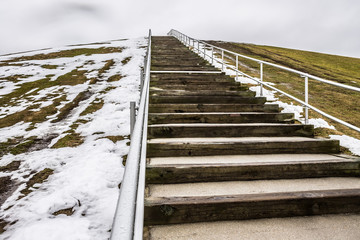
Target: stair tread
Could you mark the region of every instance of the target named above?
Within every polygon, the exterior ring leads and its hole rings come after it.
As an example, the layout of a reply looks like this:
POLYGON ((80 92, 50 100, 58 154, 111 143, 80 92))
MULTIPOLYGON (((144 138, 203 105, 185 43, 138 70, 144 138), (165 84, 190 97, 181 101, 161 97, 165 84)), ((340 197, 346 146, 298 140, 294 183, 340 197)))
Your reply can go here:
POLYGON ((182 166, 191 165, 215 165, 240 164, 259 164, 280 163, 280 164, 284 163, 301 162, 305 163, 308 162, 331 161, 352 161, 359 162, 360 160, 359 158, 351 157, 347 155, 316 154, 262 154, 260 155, 232 155, 210 156, 202 156, 180 157, 159 157, 149 158, 148 161, 149 161, 148 166, 154 166, 152 167, 167 165, 171 165, 175 166, 178 165, 182 166))
POLYGON ((360 229, 358 225, 360 221, 360 214, 340 214, 338 215, 327 215, 303 217, 278 218, 253 220, 231 221, 207 222, 184 224, 165 225, 153 226, 150 227, 150 240, 160 239, 165 240, 186 240, 190 239, 195 240, 201 240, 205 239, 212 240, 224 239, 231 240, 245 239, 250 240, 258 240, 262 239, 275 240, 281 239, 294 240, 303 240, 314 239, 318 240, 339 239, 345 239, 352 240, 359 239, 360 233, 360 229))
POLYGON ((309 124, 298 124, 278 123, 167 123, 163 124, 149 124, 148 127, 238 127, 236 126, 243 127, 247 127, 260 126, 258 127, 264 126, 264 127, 268 126, 289 127, 305 126, 309 126, 309 124))
POLYGON ((177 116, 184 115, 184 116, 191 115, 289 115, 293 113, 289 113, 269 112, 198 112, 194 113, 190 112, 178 113, 174 113, 170 112, 172 113, 150 113, 148 114, 155 115, 179 115, 177 116))
MULTIPOLYGON (((298 192, 326 191, 343 189, 344 190, 359 189, 360 193, 360 178, 350 177, 332 177, 328 178, 317 178, 295 179, 265 180, 243 181, 206 182, 198 183, 161 184, 148 184, 150 196, 146 198, 149 202, 152 200, 156 202, 158 198, 166 199, 173 198, 179 198, 173 201, 185 201, 184 197, 190 198, 191 197, 201 197, 230 196, 228 197, 234 196, 241 199, 241 195, 255 195, 259 194, 263 195, 276 193, 280 193, 292 195, 293 192, 298 192)), ((216 198, 212 200, 216 202, 216 198)))
POLYGON ((220 137, 218 138, 161 138, 149 139, 148 142, 149 143, 175 144, 195 143, 196 144, 209 144, 234 143, 243 143, 250 142, 248 143, 261 142, 304 142, 311 141, 318 142, 335 141, 328 139, 320 138, 298 137, 220 137))

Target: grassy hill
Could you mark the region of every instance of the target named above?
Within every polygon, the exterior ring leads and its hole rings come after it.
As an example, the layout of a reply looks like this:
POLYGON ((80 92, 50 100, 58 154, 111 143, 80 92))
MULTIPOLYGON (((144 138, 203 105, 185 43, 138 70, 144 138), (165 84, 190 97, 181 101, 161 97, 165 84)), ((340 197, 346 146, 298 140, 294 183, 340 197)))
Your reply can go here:
MULTIPOLYGON (((284 66, 308 73, 322 78, 353 86, 360 87, 360 59, 299 50, 269 46, 240 43, 213 41, 208 41, 209 43, 244 55, 284 66)), ((360 93, 328 85, 310 79, 309 84, 309 103, 323 111, 350 123, 356 126, 360 127, 360 93)), ((293 95, 300 99, 304 100, 304 79, 298 75, 291 73, 269 66, 264 66, 264 81, 275 83, 277 88, 293 95)), ((240 58, 239 69, 243 72, 255 77, 259 77, 259 64, 253 61, 240 58)), ((318 134, 323 135, 330 133, 343 133, 360 139, 360 134, 341 125, 331 121, 328 123, 334 125, 339 132, 318 129, 318 134)), ((281 101, 288 102, 294 101, 283 96, 279 96, 281 101)), ((314 118, 320 117, 319 114, 310 111, 310 117, 314 118)), ((227 55, 226 60, 234 64, 235 60, 227 55)))

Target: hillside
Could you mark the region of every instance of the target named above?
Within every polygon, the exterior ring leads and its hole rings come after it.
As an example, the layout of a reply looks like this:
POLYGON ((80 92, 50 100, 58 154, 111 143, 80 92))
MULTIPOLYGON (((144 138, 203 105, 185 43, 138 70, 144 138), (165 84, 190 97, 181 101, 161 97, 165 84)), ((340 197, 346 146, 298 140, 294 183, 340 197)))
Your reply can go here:
POLYGON ((0 227, 1 239, 50 239, 70 239, 108 239, 118 196, 118 190, 123 171, 122 160, 126 159, 129 142, 129 102, 139 100, 139 78, 147 41, 143 38, 64 47, 10 55, 0 56, 0 202, 0 227))
MULTIPOLYGON (((139 100, 139 79, 147 42, 146 38, 141 38, 71 46, 0 56, 0 232, 2 239, 50 239, 66 239, 70 236, 75 239, 108 239, 110 231, 123 172, 123 164, 129 147, 129 102, 139 100)), ((274 47, 235 43, 211 41, 211 43, 242 54, 297 69, 317 76, 347 84, 360 87, 360 59, 274 47)), ((323 110, 360 127, 359 94, 326 86, 310 80, 310 103, 323 110)), ((304 80, 298 76, 265 66, 265 81, 275 83, 277 87, 303 99, 304 80)), ((318 135, 335 137, 344 134, 360 138, 359 134, 330 121, 337 129, 333 129, 322 120, 320 115, 310 112, 310 123, 321 126, 315 129, 318 135)), ((293 101, 266 91, 269 102, 279 100, 285 111, 294 111, 297 118, 303 108, 291 105, 293 101)), ((245 59, 239 66, 242 71, 253 76, 259 76, 259 65, 245 59)), ((234 63, 234 59, 227 57, 227 61, 234 63)), ((255 92, 258 87, 251 87, 255 92)))
MULTIPOLYGON (((213 41, 207 41, 211 44, 251 57, 288 67, 330 80, 353 86, 360 87, 360 59, 299 50, 268 46, 240 43, 213 41)), ((318 108, 332 115, 359 127, 360 125, 360 106, 359 104, 360 94, 353 91, 343 89, 320 83, 313 80, 309 80, 309 103, 318 108)), ((304 79, 298 75, 291 73, 269 66, 264 66, 264 81, 276 84, 276 87, 295 96, 300 99, 304 99, 304 79)), ((331 131, 327 129, 317 129, 319 135, 326 136, 330 134, 346 134, 360 139, 360 134, 341 125, 329 120, 330 124, 335 126, 338 131, 331 131)), ((259 64, 253 61, 240 58, 239 69, 245 73, 257 77, 259 76, 259 64)), ((282 102, 295 102, 282 96, 278 96, 282 102)), ((318 114, 310 111, 310 118, 316 118, 322 117, 318 114)), ((235 59, 227 57, 227 61, 235 65, 235 59)))

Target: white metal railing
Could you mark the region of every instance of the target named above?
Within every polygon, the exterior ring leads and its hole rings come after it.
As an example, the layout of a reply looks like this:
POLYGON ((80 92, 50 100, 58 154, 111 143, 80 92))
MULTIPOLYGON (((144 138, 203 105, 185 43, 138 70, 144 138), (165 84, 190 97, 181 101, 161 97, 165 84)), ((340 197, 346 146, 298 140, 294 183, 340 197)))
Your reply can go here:
POLYGON ((125 168, 124 176, 121 185, 120 192, 113 223, 110 240, 123 240, 142 239, 143 229, 144 200, 145 178, 146 147, 148 114, 149 90, 150 71, 151 61, 151 30, 149 30, 147 53, 144 64, 144 76, 141 77, 141 93, 140 104, 134 127, 131 136, 131 144, 125 168))
POLYGON ((212 64, 216 61, 221 64, 221 69, 223 72, 225 68, 235 71, 237 78, 239 74, 255 81, 260 84, 260 96, 263 96, 263 85, 282 94, 300 103, 305 109, 305 123, 308 124, 308 108, 332 120, 350 128, 360 133, 360 128, 337 118, 331 115, 326 113, 315 107, 309 104, 309 100, 308 96, 309 94, 308 87, 309 85, 308 80, 311 79, 324 83, 338 87, 359 92, 360 92, 360 88, 347 85, 324 79, 310 74, 286 67, 257 59, 233 52, 207 43, 203 41, 196 39, 190 37, 176 30, 172 29, 168 34, 168 35, 176 37, 180 41, 186 46, 192 47, 193 51, 198 54, 204 58, 209 57, 212 64), (301 100, 283 91, 278 89, 263 81, 263 65, 267 65, 297 74, 304 78, 305 83, 305 87, 304 92, 305 97, 304 101, 301 100), (251 76, 239 70, 239 58, 242 58, 254 61, 258 63, 260 68, 260 79, 251 76), (224 53, 230 54, 235 56, 235 66, 227 64, 224 60, 224 53), (213 56, 215 51, 221 52, 221 60, 213 56), (211 53, 207 53, 207 51, 211 51, 211 53))

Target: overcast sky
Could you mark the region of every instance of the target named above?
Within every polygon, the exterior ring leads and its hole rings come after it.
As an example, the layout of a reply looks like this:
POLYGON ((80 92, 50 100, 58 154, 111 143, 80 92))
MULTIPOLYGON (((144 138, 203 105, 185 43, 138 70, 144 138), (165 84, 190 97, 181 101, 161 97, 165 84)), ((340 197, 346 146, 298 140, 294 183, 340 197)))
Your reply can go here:
POLYGON ((78 0, 0 0, 0 54, 80 43, 146 36, 149 28, 153 30, 153 35, 164 35, 172 28, 179 30, 195 38, 213 40, 224 40, 287 47, 349 56, 360 57, 360 0, 216 0, 78 0))

